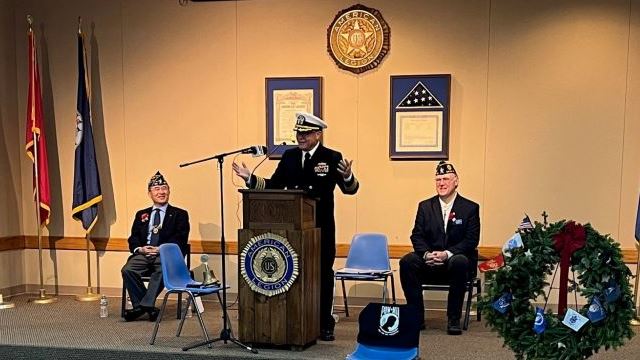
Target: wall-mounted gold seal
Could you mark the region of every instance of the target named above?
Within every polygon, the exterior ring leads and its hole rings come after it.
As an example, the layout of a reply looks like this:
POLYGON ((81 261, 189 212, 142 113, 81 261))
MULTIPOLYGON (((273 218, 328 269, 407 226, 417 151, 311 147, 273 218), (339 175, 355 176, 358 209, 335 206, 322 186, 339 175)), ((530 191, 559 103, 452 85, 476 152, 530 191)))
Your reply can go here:
POLYGON ((376 68, 381 62, 389 50, 390 44, 390 28, 378 10, 358 4, 338 12, 327 31, 327 40, 328 52, 340 68, 358 74, 376 68))

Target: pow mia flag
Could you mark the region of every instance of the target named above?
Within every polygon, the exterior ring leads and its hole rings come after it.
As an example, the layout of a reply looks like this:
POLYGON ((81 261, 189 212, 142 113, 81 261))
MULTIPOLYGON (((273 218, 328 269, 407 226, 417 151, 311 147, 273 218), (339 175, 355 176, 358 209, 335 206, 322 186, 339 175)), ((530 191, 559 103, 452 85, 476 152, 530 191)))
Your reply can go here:
POLYGON ((420 330, 420 323, 423 315, 415 305, 401 305, 377 303, 369 303, 361 312, 358 319, 359 327, 359 331, 357 339, 358 343, 367 345, 391 347, 396 348, 409 348, 419 346, 420 330))
POLYGON ((422 82, 418 81, 418 82, 413 88, 403 99, 396 107, 396 109, 418 109, 423 108, 440 109, 444 108, 442 104, 422 82))

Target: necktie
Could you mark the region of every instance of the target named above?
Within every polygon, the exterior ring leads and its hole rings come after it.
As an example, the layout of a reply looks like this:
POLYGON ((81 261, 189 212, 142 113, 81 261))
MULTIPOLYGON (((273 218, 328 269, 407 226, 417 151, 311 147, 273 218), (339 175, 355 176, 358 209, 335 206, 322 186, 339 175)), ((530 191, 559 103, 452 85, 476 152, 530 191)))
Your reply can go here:
POLYGON ((153 246, 158 246, 159 242, 160 220, 160 209, 154 209, 153 216, 151 233, 150 238, 150 245, 153 246))
POLYGON ((310 163, 310 158, 311 156, 309 152, 306 152, 304 158, 303 167, 306 171, 308 169, 309 161, 310 163))

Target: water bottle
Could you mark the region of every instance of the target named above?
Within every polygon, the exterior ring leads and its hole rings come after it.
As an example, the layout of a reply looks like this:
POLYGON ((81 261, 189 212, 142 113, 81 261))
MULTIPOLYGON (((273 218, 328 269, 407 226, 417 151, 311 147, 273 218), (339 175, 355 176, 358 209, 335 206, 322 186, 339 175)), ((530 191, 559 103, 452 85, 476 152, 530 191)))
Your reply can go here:
POLYGON ((108 301, 106 296, 104 295, 102 295, 100 299, 100 318, 107 318, 108 316, 108 301))

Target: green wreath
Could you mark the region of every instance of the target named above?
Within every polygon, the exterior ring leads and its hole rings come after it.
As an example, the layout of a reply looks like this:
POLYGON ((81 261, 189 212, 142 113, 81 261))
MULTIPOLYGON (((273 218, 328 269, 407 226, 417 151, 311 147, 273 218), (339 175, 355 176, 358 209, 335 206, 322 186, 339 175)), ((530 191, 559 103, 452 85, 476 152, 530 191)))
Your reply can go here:
MULTIPOLYGON (((591 356, 601 348, 617 348, 634 335, 630 322, 634 315, 634 307, 629 284, 631 273, 623 261, 619 245, 608 236, 601 235, 588 224, 584 225, 584 245, 570 256, 570 266, 575 278, 569 289, 580 293, 588 303, 574 310, 586 317, 589 309, 589 299, 598 298, 607 316, 596 323, 589 321, 577 331, 570 328, 548 309, 543 315, 547 328, 538 335, 534 330, 536 315, 534 301, 540 296, 546 301, 548 295, 544 289, 548 288, 547 277, 554 274, 553 270, 560 261, 560 256, 554 246, 554 237, 566 230, 565 225, 579 226, 572 222, 561 221, 547 226, 537 223, 533 228, 521 233, 523 246, 510 250, 510 256, 505 258, 505 265, 496 271, 487 273, 486 292, 480 299, 478 306, 487 320, 487 325, 504 339, 504 344, 513 350, 517 359, 583 359, 591 356), (510 305, 505 313, 496 310, 493 304, 505 294, 511 294, 510 305), (605 291, 611 286, 613 280, 620 291, 617 300, 609 302, 604 300, 605 291)), ((574 303, 574 297, 571 293, 569 304, 574 303)))

